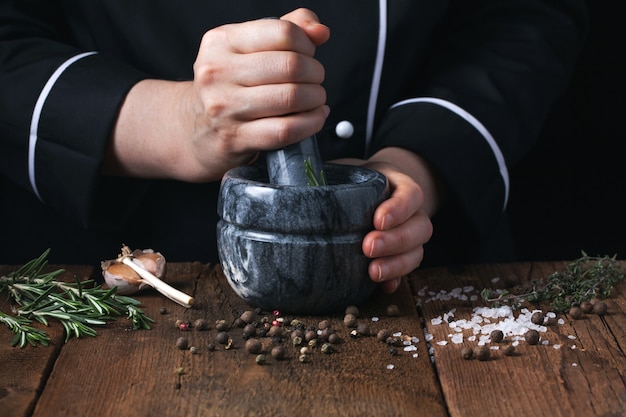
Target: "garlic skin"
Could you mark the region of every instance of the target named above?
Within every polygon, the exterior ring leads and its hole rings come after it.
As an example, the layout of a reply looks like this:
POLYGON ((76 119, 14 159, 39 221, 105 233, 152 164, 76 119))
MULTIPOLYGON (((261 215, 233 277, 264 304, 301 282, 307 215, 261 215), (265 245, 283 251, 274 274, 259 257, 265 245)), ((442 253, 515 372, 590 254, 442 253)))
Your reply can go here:
POLYGON ((148 286, 149 286, 132 268, 122 263, 115 261, 103 261, 101 265, 103 276, 106 283, 109 288, 117 287, 115 292, 120 295, 130 295, 135 293, 148 286))
POLYGON ((166 270, 166 261, 164 256, 160 252, 156 252, 151 249, 138 250, 138 249, 132 252, 132 257, 133 255, 132 261, 139 266, 144 269, 150 272, 157 277, 161 279, 165 276, 166 270))

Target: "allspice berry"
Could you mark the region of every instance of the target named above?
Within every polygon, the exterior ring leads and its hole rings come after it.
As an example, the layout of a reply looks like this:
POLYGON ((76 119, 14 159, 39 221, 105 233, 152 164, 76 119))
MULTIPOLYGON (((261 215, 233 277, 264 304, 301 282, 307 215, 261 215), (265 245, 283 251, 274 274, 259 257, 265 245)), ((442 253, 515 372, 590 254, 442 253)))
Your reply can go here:
POLYGON ((591 302, 589 301, 582 301, 580 305, 580 309, 581 309, 583 313, 588 314, 592 313, 593 309, 593 306, 591 302))
POLYGON ((485 361, 489 360, 490 356, 490 350, 488 347, 484 346, 478 346, 474 351, 474 356, 480 361, 485 361))
POLYGON ((249 310, 245 310, 240 316, 240 319, 249 324, 253 322, 256 315, 254 311, 249 310))
POLYGON ((473 358, 473 350, 469 347, 463 347, 461 350, 461 357, 466 360, 469 360, 473 358))
POLYGON ((356 315, 352 314, 353 313, 349 313, 344 316, 344 320, 343 321, 345 326, 351 328, 353 328, 357 326, 357 320, 356 315))
POLYGON ((359 323, 356 328, 357 332, 360 336, 367 337, 371 335, 371 329, 369 325, 365 323, 359 323))
POLYGON ((581 308, 577 306, 574 306, 570 308, 569 313, 570 317, 575 320, 578 320, 582 318, 583 316, 583 312, 581 308))
POLYGON ((179 337, 176 341, 176 347, 181 350, 187 350, 189 345, 188 343, 188 339, 185 337, 179 337))
POLYGON ((336 333, 331 333, 328 337, 328 342, 332 344, 339 344, 341 341, 341 337, 336 333))
POLYGON ((543 325, 543 324, 545 320, 545 315, 542 313, 544 312, 536 312, 532 314, 531 318, 531 322, 534 324, 539 325, 543 325))
POLYGON ((261 342, 257 339, 255 338, 251 338, 246 341, 245 346, 246 351, 251 354, 257 354, 261 352, 262 346, 261 342))
POLYGON ((503 340, 504 336, 503 332, 500 330, 496 329, 491 332, 490 335, 491 342, 495 343, 499 343, 503 340))
POLYGON ((593 306, 593 312, 598 315, 603 315, 607 313, 608 308, 607 304, 603 301, 597 301, 593 306))
POLYGON ((527 343, 531 345, 535 345, 539 342, 540 338, 539 332, 533 329, 531 329, 526 332, 524 336, 527 343))
POLYGON ((506 356, 513 356, 515 353, 515 346, 511 344, 504 348, 503 353, 506 356))
POLYGON ((376 337, 378 342, 385 342, 391 335, 391 331, 388 329, 384 328, 384 329, 379 330, 376 337))
POLYGON ((285 358, 286 353, 285 349, 282 345, 278 345, 273 347, 271 351, 271 355, 274 359, 279 360, 281 360, 285 358))
POLYGON ((394 304, 390 304, 389 306, 388 304, 386 311, 386 315, 389 317, 396 317, 400 315, 400 310, 398 306, 394 304))
POLYGON ((350 314, 356 317, 358 317, 360 313, 360 312, 357 306, 352 305, 347 307, 346 306, 345 315, 349 315, 350 314))

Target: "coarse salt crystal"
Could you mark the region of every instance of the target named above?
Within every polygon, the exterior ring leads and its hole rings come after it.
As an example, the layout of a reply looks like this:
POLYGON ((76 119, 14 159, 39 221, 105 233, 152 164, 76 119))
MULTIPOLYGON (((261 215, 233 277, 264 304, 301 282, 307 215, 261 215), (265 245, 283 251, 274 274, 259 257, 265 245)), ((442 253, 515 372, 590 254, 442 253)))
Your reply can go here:
POLYGON ((415 353, 411 356, 414 358, 418 358, 419 354, 417 353, 415 353))
POLYGON ((568 335, 568 339, 573 340, 577 339, 576 338, 576 336, 572 335, 568 335))
POLYGON ((377 322, 379 321, 379 317, 374 316, 374 317, 371 318, 372 323, 373 322, 377 322))
POLYGON ((441 316, 437 316, 439 317, 433 318, 431 320, 431 324, 434 325, 438 325, 442 324, 443 320, 441 316))
POLYGON ((451 339, 452 343, 457 344, 461 344, 463 341, 463 334, 454 334, 451 339))
POLYGON ((417 344, 415 343, 419 343, 420 339, 414 336, 411 338, 411 342, 417 344))
POLYGON ((390 370, 394 369, 395 366, 392 364, 388 364, 386 367, 386 369, 390 370))
POLYGON ((577 348, 576 345, 572 345, 571 348, 571 350, 575 350, 577 348))
POLYGON ((433 335, 429 333, 425 333, 425 341, 427 342, 431 341, 434 337, 433 335))
POLYGON ((396 332, 392 334, 394 337, 398 337, 402 336, 402 333, 400 332, 396 332))
POLYGON ((413 345, 409 345, 411 346, 405 346, 403 350, 407 352, 414 351, 418 350, 417 349, 417 347, 413 345))
POLYGON ((493 350, 498 350, 501 348, 498 346, 490 346, 490 349, 493 350))
POLYGON ((574 367, 577 367, 579 365, 576 363, 572 363, 573 368, 574 367))
POLYGON ((442 341, 435 342, 438 344, 436 345, 444 346, 448 344, 448 342, 444 340, 442 341))
POLYGON ((560 349, 561 345, 559 344, 554 344, 553 347, 555 350, 558 349, 560 349))
POLYGON ((495 277, 491 279, 492 284, 493 283, 497 283, 500 279, 499 277, 495 277))
POLYGON ((565 324, 565 323, 564 319, 561 318, 557 321, 559 325, 561 325, 565 324))

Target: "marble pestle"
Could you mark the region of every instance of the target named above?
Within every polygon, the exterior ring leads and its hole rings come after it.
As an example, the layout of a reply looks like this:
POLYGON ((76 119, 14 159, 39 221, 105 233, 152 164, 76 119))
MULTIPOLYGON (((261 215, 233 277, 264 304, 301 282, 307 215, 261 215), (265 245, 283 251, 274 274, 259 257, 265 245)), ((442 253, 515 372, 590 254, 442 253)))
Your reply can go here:
POLYGON ((323 165, 315 136, 310 136, 299 142, 274 151, 270 151, 266 153, 266 160, 270 183, 280 185, 304 186, 308 185, 309 180, 306 174, 305 161, 310 159, 313 170, 317 176, 322 171, 323 165))

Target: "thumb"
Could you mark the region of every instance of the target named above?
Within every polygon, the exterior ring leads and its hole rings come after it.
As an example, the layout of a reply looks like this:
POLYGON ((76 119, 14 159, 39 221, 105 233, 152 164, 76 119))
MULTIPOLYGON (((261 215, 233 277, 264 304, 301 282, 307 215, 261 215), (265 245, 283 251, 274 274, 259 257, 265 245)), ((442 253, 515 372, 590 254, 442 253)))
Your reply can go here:
POLYGON ((309 9, 299 8, 281 17, 281 20, 286 20, 295 24, 301 28, 313 43, 316 47, 325 43, 330 38, 330 30, 327 26, 320 23, 317 15, 309 9))

